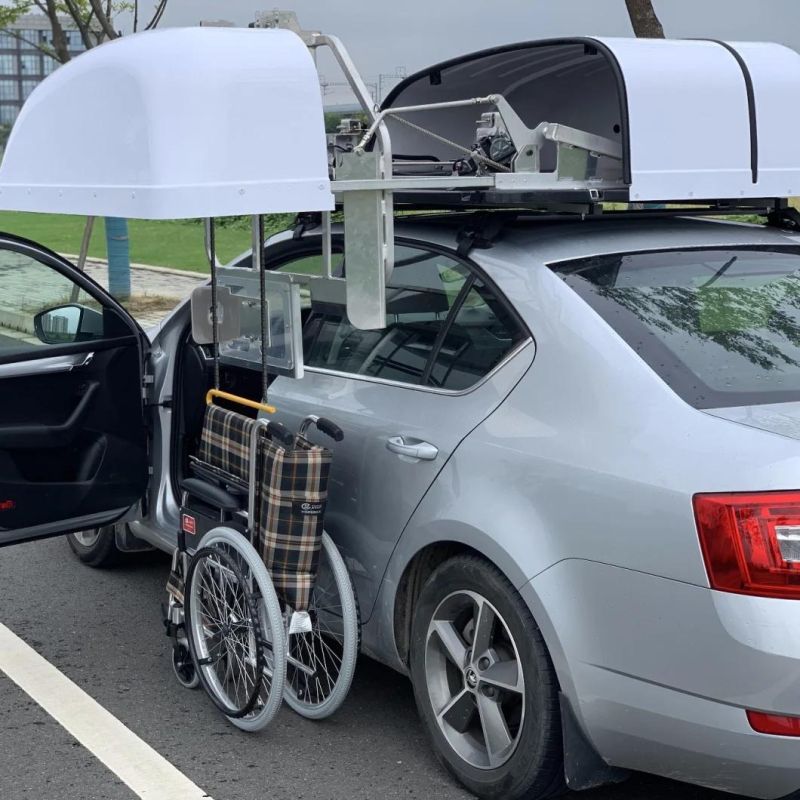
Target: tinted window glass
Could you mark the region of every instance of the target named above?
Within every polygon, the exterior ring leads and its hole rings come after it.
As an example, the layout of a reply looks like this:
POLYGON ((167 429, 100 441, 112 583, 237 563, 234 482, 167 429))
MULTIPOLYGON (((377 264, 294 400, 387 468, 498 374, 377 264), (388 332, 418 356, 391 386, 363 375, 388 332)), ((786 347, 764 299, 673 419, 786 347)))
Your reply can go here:
POLYGON ((26 255, 8 249, 0 249, 0 356, 22 355, 42 348, 119 336, 128 333, 110 309, 104 310, 100 304, 62 274, 26 255))
MULTIPOLYGON (((309 254, 285 263, 277 267, 276 271, 283 271, 311 275, 323 275, 324 268, 322 254, 309 254)), ((247 253, 230 265, 239 268, 252 269, 252 253, 247 253)), ((343 259, 343 254, 334 252, 332 256, 332 274, 336 275, 340 273, 343 259)), ((270 254, 268 247, 264 255, 268 259, 270 254)))
POLYGON ((800 400, 800 248, 738 248, 614 255, 555 265, 553 269, 599 313, 679 395, 697 407, 706 408, 800 400))
POLYGON ((362 331, 352 326, 347 319, 344 305, 316 304, 312 307, 315 313, 306 330, 305 361, 307 365, 418 385, 422 380, 439 333, 469 274, 463 265, 444 255, 398 245, 396 249, 396 263, 387 292, 387 328, 376 331, 362 331))
POLYGON ((504 305, 498 301, 480 281, 476 281, 466 296, 445 336, 431 371, 429 382, 433 386, 453 390, 467 389, 492 370, 525 336, 504 305))
POLYGON ((507 309, 465 265, 443 254, 397 245, 395 269, 387 291, 387 328, 379 331, 361 331, 349 324, 343 304, 313 302, 311 316, 303 330, 306 365, 412 384, 455 390, 468 389, 494 368, 526 335, 516 323, 507 309))

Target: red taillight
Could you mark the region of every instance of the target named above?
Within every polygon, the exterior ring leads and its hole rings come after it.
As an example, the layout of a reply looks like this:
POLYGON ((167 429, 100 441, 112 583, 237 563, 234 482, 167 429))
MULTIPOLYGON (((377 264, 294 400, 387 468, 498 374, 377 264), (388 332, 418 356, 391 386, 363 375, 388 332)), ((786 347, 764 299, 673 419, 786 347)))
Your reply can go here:
POLYGON ((751 711, 747 711, 748 720, 752 728, 756 731, 761 733, 784 736, 800 737, 800 718, 796 717, 782 716, 751 711))
POLYGON ((694 512, 711 587, 723 591, 777 598, 800 599, 800 492, 767 492, 754 494, 702 494, 694 496, 694 512))

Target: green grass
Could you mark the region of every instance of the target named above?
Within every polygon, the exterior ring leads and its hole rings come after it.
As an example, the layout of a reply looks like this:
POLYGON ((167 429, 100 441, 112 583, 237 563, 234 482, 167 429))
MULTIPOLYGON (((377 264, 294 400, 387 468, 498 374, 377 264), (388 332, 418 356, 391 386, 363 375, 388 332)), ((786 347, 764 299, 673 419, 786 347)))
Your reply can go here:
MULTIPOLYGON (((131 262, 203 272, 208 272, 204 248, 203 223, 198 220, 174 221, 155 221, 129 220, 129 227, 131 262)), ((80 249, 85 223, 84 217, 16 212, 0 212, 0 231, 21 236, 42 244, 60 253, 77 254, 80 249)), ((223 264, 251 247, 249 220, 230 217, 216 227, 217 255, 223 264)), ((99 218, 95 223, 89 255, 98 258, 106 258, 104 222, 99 218)), ((265 220, 267 236, 291 225, 291 215, 269 215, 265 220)))

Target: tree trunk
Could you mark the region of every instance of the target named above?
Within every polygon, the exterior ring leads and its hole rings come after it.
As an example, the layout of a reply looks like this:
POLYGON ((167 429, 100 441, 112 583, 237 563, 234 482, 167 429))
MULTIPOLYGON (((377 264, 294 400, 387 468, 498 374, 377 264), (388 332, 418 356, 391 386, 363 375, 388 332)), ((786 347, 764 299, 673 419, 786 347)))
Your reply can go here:
POLYGON ((65 63, 70 60, 70 54, 68 48, 66 36, 58 18, 58 9, 55 0, 47 0, 46 8, 52 31, 52 43, 56 58, 61 63, 65 63))
POLYGON ((665 38, 664 31, 653 7, 652 0, 625 0, 635 35, 641 38, 665 38))

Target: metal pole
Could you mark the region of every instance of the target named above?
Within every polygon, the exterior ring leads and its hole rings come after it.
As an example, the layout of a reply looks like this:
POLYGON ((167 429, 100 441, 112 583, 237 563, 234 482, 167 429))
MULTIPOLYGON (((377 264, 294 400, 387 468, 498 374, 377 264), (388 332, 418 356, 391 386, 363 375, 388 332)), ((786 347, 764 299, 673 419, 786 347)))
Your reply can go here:
POLYGON ((84 272, 85 270, 85 264, 92 236, 95 217, 93 216, 88 216, 86 220, 77 266, 79 271, 84 272))
POLYGON ((322 213, 322 241, 323 269, 324 277, 330 280, 333 276, 332 263, 332 239, 331 212, 326 211, 322 213))
POLYGON ((265 242, 264 220, 262 215, 253 215, 252 220, 252 247, 253 251, 252 266, 258 271, 259 279, 261 310, 261 324, 260 328, 261 336, 262 371, 262 403, 268 403, 268 377, 267 356, 270 343, 270 321, 269 308, 266 290, 266 278, 263 261, 265 242))
MULTIPOLYGON (((95 216, 88 216, 85 225, 77 265, 77 269, 83 273, 85 270, 85 265, 92 236, 95 216)), ((78 300, 80 289, 79 285, 75 285, 72 290, 71 295, 71 302, 74 303, 78 300)))
POLYGON ((126 300, 130 298, 131 290, 130 259, 130 251, 127 219, 112 217, 105 217, 105 223, 108 265, 109 292, 117 299, 126 300))
POLYGON ((214 388, 220 389, 219 366, 219 342, 217 292, 216 257, 215 224, 214 218, 205 218, 205 246, 211 274, 211 308, 212 330, 212 352, 214 364, 214 388))

